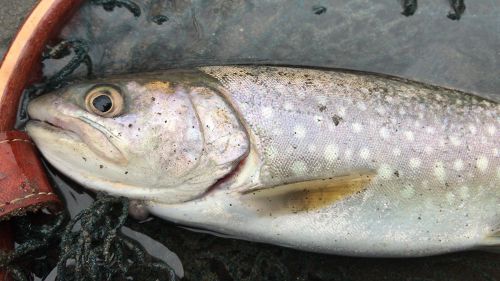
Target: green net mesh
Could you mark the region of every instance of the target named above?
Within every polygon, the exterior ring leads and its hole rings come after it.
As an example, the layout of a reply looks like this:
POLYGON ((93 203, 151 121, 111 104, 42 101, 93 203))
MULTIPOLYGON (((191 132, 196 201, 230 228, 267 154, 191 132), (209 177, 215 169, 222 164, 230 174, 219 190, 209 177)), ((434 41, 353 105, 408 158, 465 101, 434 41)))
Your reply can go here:
POLYGON ((16 220, 16 240, 18 244, 14 252, 0 255, 0 266, 6 268, 12 275, 14 279, 22 281, 31 280, 31 271, 39 276, 46 276, 57 263, 57 280, 76 280, 80 281, 101 280, 177 280, 174 270, 163 262, 152 257, 142 248, 138 242, 127 237, 120 230, 128 218, 128 199, 111 197, 98 194, 97 201, 69 221, 67 213, 63 212, 52 218, 45 218, 45 223, 39 224, 31 218, 22 217, 16 220))

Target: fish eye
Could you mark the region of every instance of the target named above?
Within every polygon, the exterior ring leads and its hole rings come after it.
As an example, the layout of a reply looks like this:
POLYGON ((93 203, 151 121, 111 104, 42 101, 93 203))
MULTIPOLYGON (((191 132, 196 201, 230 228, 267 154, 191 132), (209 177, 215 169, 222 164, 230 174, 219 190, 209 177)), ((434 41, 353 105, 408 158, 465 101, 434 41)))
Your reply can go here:
POLYGON ((98 85, 89 90, 87 94, 86 93, 85 103, 87 111, 91 112, 104 117, 114 117, 118 115, 123 111, 123 106, 124 102, 119 88, 109 85, 98 85))

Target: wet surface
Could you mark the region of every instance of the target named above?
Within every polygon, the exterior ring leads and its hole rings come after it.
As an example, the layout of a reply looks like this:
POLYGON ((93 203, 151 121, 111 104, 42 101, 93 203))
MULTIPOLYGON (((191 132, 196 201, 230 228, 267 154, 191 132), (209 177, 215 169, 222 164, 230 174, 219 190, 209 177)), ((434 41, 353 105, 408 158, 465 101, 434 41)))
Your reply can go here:
POLYGON ((422 1, 413 16, 407 18, 401 14, 402 8, 397 1, 386 1, 379 3, 366 0, 319 1, 313 2, 300 0, 288 1, 226 1, 177 0, 161 1, 138 1, 142 9, 142 15, 136 18, 124 8, 117 8, 110 13, 97 6, 86 5, 62 33, 63 37, 89 40, 91 47, 90 51, 97 75, 144 71, 204 64, 265 63, 330 67, 362 70, 394 75, 475 93, 499 100, 500 71, 500 0, 467 1, 465 14, 457 21, 447 17, 451 9, 447 1, 422 1), (160 25, 157 21, 157 16, 166 16, 160 25))
MULTIPOLYGON (((390 74, 471 92, 500 101, 500 0, 466 2, 466 12, 459 21, 452 21, 447 16, 450 9, 446 1, 422 1, 412 17, 401 16, 402 9, 397 0, 380 3, 365 0, 345 1, 285 1, 231 1, 171 0, 159 1, 145 0, 140 3, 143 15, 137 18, 123 8, 117 8, 112 12, 105 11, 99 6, 85 5, 63 32, 62 37, 88 40, 96 76, 132 72, 136 72, 204 64, 265 63, 346 68, 390 74)), ((483 252, 468 252, 435 257, 408 259, 371 259, 342 257, 309 253, 268 245, 225 238, 187 230, 158 219, 154 218, 142 223, 130 220, 124 232, 140 241, 150 254, 166 261, 188 280, 500 280, 500 255, 483 252)), ((1 32, 0 53, 4 51, 16 25, 33 1, 10 1, 0 9, 2 26, 10 27, 1 32)), ((80 187, 56 173, 54 177, 73 217, 94 200, 80 187)), ((46 73, 50 73, 61 67, 62 63, 47 64, 46 73)), ((54 272, 43 280, 55 280, 54 272)), ((85 68, 81 68, 76 76, 83 76, 85 68)))

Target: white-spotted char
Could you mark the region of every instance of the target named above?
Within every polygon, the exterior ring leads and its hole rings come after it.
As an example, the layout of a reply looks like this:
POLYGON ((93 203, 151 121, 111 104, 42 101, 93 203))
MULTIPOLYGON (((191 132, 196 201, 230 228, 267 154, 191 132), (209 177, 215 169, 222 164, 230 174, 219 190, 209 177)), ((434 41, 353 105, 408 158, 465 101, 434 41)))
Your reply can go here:
POLYGON ((30 102, 28 131, 48 161, 70 177, 90 188, 141 200, 153 214, 175 222, 213 230, 246 239, 282 245, 311 251, 360 256, 422 256, 478 248, 498 249, 500 242, 500 107, 497 103, 461 92, 392 77, 354 72, 285 67, 243 66, 214 66, 188 70, 178 70, 110 78, 73 85, 56 93, 46 95, 30 102))

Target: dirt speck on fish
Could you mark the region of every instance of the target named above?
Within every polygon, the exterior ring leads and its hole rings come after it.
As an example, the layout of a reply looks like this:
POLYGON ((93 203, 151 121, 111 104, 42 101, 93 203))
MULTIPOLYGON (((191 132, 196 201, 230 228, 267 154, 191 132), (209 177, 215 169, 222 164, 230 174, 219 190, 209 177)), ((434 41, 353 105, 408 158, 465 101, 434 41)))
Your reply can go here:
POLYGON ((33 100, 28 109, 31 119, 26 128, 47 160, 70 177, 89 188, 144 201, 144 206, 153 214, 175 222, 213 230, 245 239, 277 244, 311 251, 359 256, 422 256, 469 249, 498 249, 500 244, 500 107, 497 103, 461 92, 392 77, 347 71, 265 66, 214 66, 108 78, 78 84, 33 100))

